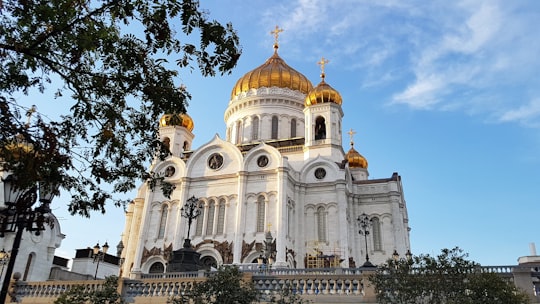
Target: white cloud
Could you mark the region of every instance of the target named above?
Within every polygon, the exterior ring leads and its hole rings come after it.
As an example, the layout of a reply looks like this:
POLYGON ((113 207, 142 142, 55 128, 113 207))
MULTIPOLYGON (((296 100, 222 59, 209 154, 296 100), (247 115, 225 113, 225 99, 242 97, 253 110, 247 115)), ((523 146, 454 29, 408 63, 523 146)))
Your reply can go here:
POLYGON ((516 109, 509 110, 500 115, 499 121, 504 122, 519 122, 528 125, 535 122, 533 121, 536 119, 540 120, 540 98, 538 99, 532 100, 527 104, 521 106, 516 109))

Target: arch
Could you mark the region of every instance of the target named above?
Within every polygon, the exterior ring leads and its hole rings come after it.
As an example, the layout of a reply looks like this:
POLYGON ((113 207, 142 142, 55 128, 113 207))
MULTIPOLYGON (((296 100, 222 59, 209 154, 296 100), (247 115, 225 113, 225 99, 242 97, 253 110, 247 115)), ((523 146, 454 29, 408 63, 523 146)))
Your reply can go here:
POLYGON ((278 139, 278 117, 275 115, 273 115, 271 121, 271 139, 278 139))
POLYGON ((256 116, 254 116, 252 120, 252 130, 251 139, 254 140, 258 140, 259 136, 259 118, 256 116))
POLYGON ((207 214, 206 230, 205 234, 208 235, 212 235, 213 233, 214 222, 215 208, 216 206, 215 201, 214 199, 210 199, 208 203, 208 206, 206 214, 207 214))
MULTIPOLYGON (((25 281, 27 281, 28 277, 30 276, 34 265, 35 255, 36 255, 35 252, 33 252, 28 255, 28 256, 25 268, 24 273, 22 280, 25 281)), ((8 278, 3 278, 6 279, 8 278)))
POLYGON ((150 265, 149 269, 148 273, 163 273, 165 272, 165 268, 162 262, 156 262, 150 265))
POLYGON ((188 141, 184 141, 183 146, 183 151, 188 151, 190 149, 189 144, 189 142, 188 141))
POLYGON ((165 234, 166 227, 168 216, 168 205, 164 204, 161 211, 160 223, 159 226, 157 239, 163 239, 165 234))
POLYGON ((238 144, 242 143, 241 137, 242 133, 242 121, 237 121, 236 126, 236 144, 238 144))
POLYGON ((163 145, 169 150, 170 150, 170 138, 168 137, 164 137, 162 141, 163 145))
POLYGON ((292 118, 290 124, 290 137, 293 138, 297 136, 297 130, 296 132, 297 122, 295 118, 292 118))
POLYGON ((223 198, 219 200, 218 206, 218 210, 217 229, 217 234, 220 235, 224 233, 225 219, 225 209, 226 205, 225 198, 224 200, 223 198))
POLYGON ((327 242, 327 212, 325 208, 326 207, 320 206, 317 209, 316 213, 317 219, 317 237, 319 242, 327 242))
POLYGON ((265 222, 265 198, 263 195, 259 195, 256 202, 257 208, 256 229, 257 232, 264 232, 265 222))
POLYGON ((200 258, 200 259, 203 269, 207 270, 205 271, 209 271, 213 268, 217 268, 218 266, 218 264, 217 260, 212 256, 208 255, 206 256, 200 258))
POLYGON ((374 251, 382 251, 382 244, 381 229, 381 225, 380 221, 378 217, 372 217, 371 221, 372 229, 372 233, 373 247, 374 251))
POLYGON ((326 127, 325 118, 321 116, 318 116, 315 121, 315 133, 314 131, 315 136, 315 140, 321 140, 326 138, 326 127))

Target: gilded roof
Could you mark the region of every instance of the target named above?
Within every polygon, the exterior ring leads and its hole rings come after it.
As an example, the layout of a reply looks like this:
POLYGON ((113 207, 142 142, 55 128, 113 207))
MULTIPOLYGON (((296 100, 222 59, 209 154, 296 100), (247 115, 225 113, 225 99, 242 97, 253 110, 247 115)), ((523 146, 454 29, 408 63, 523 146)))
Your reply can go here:
POLYGON ((181 114, 166 114, 161 117, 159 122, 160 126, 160 127, 173 126, 180 126, 184 127, 190 131, 190 132, 193 131, 194 127, 194 123, 192 119, 188 114, 184 113, 179 113, 181 114))
POLYGON ((277 53, 277 45, 274 45, 274 53, 265 63, 242 76, 236 83, 231 94, 231 99, 235 97, 240 93, 249 91, 251 89, 257 89, 263 87, 273 87, 286 88, 299 91, 306 94, 313 88, 312 84, 305 76, 288 65, 285 62, 277 53))

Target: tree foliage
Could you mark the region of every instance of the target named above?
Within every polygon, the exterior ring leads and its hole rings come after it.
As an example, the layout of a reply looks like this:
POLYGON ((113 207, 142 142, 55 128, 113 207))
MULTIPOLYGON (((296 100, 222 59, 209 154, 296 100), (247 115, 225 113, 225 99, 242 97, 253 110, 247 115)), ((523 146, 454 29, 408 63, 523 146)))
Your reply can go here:
POLYGON ((239 39, 231 24, 224 25, 208 18, 208 13, 199 7, 199 2, 194 0, 3 0, 0 6, 0 155, 3 170, 12 172, 20 188, 27 189, 26 185, 45 180, 71 193, 72 199, 69 205, 70 213, 88 216, 94 210, 105 212, 105 205, 109 202, 121 203, 113 194, 130 191, 142 180, 161 178, 147 171, 148 162, 157 154, 165 158, 168 154, 168 149, 157 140, 157 121, 161 115, 185 112, 185 105, 190 95, 178 82, 179 71, 198 69, 205 76, 229 73, 240 56, 239 39), (70 96, 55 100, 47 100, 47 107, 69 108, 58 118, 45 118, 40 115, 27 120, 23 114, 31 109, 17 101, 17 95, 54 90, 56 97, 70 96), (112 190, 106 190, 103 184, 112 185, 112 190), (58 100, 69 104, 57 106, 58 100), (31 153, 24 146, 33 146, 31 153))
POLYGON ((100 289, 95 290, 88 292, 83 285, 79 285, 75 286, 68 291, 64 293, 55 300, 54 304, 121 304, 125 303, 121 296, 117 291, 118 283, 118 276, 108 276, 100 289))
POLYGON ((258 298, 259 293, 255 288, 252 282, 243 280, 243 275, 236 266, 221 266, 218 271, 211 274, 207 280, 195 285, 192 292, 175 297, 167 302, 172 304, 191 303, 200 304, 207 303, 234 304, 249 304, 255 302, 258 298))
POLYGON ((206 281, 196 284, 192 291, 180 294, 169 299, 166 303, 173 304, 206 304, 210 303, 229 304, 251 304, 263 298, 266 303, 289 304, 305 304, 311 302, 301 298, 300 296, 292 292, 291 288, 284 288, 278 291, 278 293, 270 295, 263 294, 254 287, 253 282, 244 280, 243 275, 236 266, 221 266, 218 271, 212 274, 206 281))
POLYGON ((482 272, 479 264, 467 259, 467 254, 457 247, 452 249, 443 249, 437 257, 426 255, 415 256, 411 259, 391 260, 379 267, 370 280, 376 290, 378 303, 385 304, 389 303, 396 304, 416 304, 420 303, 439 304, 518 304, 529 303, 528 297, 513 285, 508 283, 495 274, 482 272))

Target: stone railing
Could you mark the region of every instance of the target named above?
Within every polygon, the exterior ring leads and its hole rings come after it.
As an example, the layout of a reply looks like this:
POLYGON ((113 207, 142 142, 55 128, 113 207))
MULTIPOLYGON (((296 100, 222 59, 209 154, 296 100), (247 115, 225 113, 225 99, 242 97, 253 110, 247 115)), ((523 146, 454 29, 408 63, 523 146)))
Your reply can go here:
MULTIPOLYGON (((256 289, 260 291, 269 298, 285 288, 315 303, 376 303, 374 291, 368 281, 374 269, 366 268, 355 268, 353 269, 266 269, 262 271, 254 269, 243 269, 244 280, 252 281, 256 289)), ((148 303, 166 303, 171 297, 189 293, 197 282, 205 281, 208 273, 200 271, 196 272, 157 274, 146 274, 136 280, 121 278, 118 290, 127 302, 139 304, 148 303)), ((87 281, 58 281, 36 282, 14 282, 13 291, 17 301, 21 303, 32 303, 39 304, 52 303, 58 296, 76 286, 83 286, 86 291, 98 290, 102 288, 103 280, 89 280, 87 281)), ((490 267, 481 267, 482 271, 495 273, 506 278, 530 294, 533 303, 540 303, 538 268, 518 266, 494 266, 490 267)))

